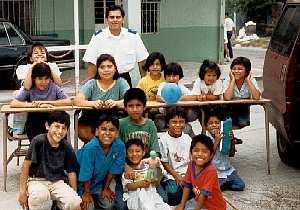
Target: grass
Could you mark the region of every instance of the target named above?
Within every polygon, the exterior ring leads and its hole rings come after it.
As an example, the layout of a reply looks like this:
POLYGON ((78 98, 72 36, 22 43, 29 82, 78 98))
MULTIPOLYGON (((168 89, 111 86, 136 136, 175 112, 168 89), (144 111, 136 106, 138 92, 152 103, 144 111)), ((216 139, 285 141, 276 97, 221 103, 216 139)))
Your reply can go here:
POLYGON ((237 45, 235 44, 239 44, 243 47, 256 47, 267 48, 269 44, 270 38, 271 37, 261 37, 257 40, 253 40, 241 42, 235 41, 237 40, 232 40, 233 46, 237 45))

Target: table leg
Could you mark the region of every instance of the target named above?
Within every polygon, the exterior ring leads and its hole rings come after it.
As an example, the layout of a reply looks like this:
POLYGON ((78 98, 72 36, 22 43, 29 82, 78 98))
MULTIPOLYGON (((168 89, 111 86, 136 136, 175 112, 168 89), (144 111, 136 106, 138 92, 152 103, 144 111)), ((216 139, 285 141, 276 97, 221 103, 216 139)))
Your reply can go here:
POLYGON ((201 122, 202 132, 200 133, 205 134, 206 132, 205 126, 206 128, 205 123, 205 113, 204 109, 200 107, 201 115, 201 122))
POLYGON ((7 190, 6 188, 7 174, 7 138, 8 122, 8 113, 5 113, 3 117, 3 176, 4 174, 3 181, 3 189, 6 193, 7 190))
POLYGON ((269 112, 268 105, 270 104, 264 104, 263 107, 264 107, 265 115, 265 126, 266 142, 267 158, 267 167, 268 173, 270 176, 270 143, 269 126, 269 112))
POLYGON ((75 109, 74 116, 74 150, 77 151, 78 149, 78 118, 80 111, 76 110, 75 109))

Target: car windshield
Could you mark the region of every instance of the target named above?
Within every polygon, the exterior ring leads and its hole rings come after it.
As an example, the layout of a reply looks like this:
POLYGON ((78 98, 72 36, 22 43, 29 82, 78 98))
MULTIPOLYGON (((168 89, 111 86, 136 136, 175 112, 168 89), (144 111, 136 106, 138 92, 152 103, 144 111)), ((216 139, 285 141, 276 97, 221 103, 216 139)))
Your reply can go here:
POLYGON ((10 45, 9 42, 7 35, 7 33, 3 23, 0 23, 0 45, 10 45))

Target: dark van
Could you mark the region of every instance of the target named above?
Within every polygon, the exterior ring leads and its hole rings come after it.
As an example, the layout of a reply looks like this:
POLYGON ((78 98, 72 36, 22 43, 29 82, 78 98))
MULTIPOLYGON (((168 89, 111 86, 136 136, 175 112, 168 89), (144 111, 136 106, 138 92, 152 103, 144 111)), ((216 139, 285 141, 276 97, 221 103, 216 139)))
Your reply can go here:
POLYGON ((273 100, 270 113, 270 120, 276 129, 277 137, 277 146, 279 155, 282 161, 289 164, 295 164, 299 165, 300 161, 300 34, 300 0, 288 0, 285 4, 280 17, 271 38, 269 46, 266 54, 263 72, 263 82, 264 86, 263 97, 273 100))

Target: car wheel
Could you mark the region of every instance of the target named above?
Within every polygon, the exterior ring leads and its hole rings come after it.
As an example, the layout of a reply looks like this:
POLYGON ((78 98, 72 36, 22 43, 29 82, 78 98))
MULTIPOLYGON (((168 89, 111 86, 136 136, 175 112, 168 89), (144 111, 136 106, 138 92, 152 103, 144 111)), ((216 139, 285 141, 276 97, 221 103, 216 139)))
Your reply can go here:
POLYGON ((285 163, 290 165, 294 165, 296 158, 296 151, 294 147, 293 149, 293 145, 290 144, 287 139, 285 139, 277 130, 276 134, 277 138, 277 147, 280 159, 281 159, 281 161, 285 163))

